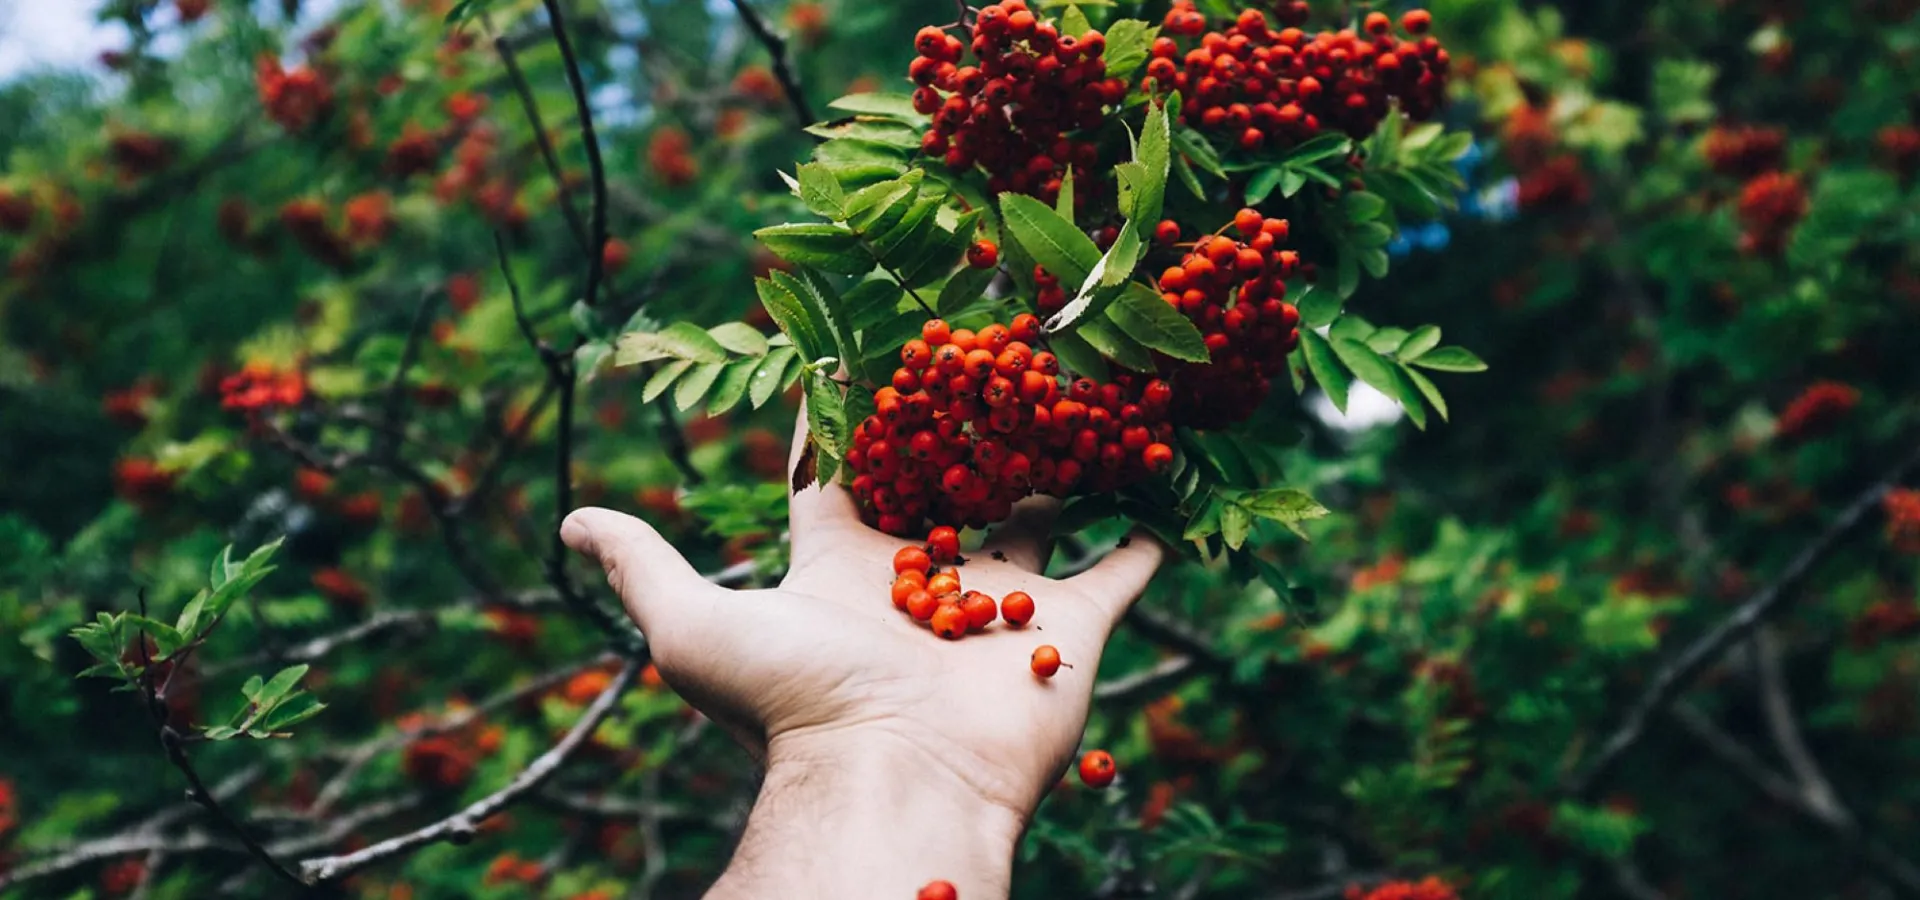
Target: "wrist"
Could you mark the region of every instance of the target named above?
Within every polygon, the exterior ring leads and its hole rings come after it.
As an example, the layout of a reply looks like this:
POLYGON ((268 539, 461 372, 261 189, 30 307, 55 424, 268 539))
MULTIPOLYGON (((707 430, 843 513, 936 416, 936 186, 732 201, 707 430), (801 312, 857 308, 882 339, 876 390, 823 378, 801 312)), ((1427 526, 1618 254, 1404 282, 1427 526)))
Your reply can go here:
POLYGON ((1000 787, 962 773, 966 760, 952 757, 954 750, 927 746, 902 734, 877 725, 825 733, 785 735, 770 742, 766 775, 732 865, 714 888, 710 898, 781 896, 797 898, 911 898, 927 881, 951 881, 968 900, 1007 897, 1013 854, 1032 810, 1001 799, 1000 787))

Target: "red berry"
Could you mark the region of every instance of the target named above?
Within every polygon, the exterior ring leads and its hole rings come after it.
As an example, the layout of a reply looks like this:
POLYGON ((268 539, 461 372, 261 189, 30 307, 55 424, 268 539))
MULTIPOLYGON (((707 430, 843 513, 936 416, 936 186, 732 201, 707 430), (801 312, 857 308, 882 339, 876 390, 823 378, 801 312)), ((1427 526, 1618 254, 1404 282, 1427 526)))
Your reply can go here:
POLYGON ((968 261, 971 266, 978 269, 990 269, 997 265, 999 254, 997 245, 991 241, 983 239, 975 242, 969 249, 967 255, 968 261))
POLYGON ((1179 225, 1171 220, 1163 220, 1156 228, 1154 234, 1155 241, 1163 246, 1170 246, 1180 241, 1181 233, 1179 225))
POLYGON ((1391 32, 1391 19, 1386 13, 1375 11, 1367 15, 1364 21, 1363 27, 1365 31, 1377 37, 1386 36, 1391 32))
POLYGON ((1112 756, 1102 749, 1088 752, 1081 757, 1078 768, 1081 779, 1088 787, 1103 788, 1111 784, 1117 774, 1117 770, 1112 756))
POLYGON ((959 604, 942 604, 932 615, 930 625, 935 634, 945 639, 956 640, 963 636, 968 631, 968 617, 959 604))
POLYGON ((912 571, 917 571, 924 574, 930 571, 932 564, 932 560, 926 551, 916 546, 907 546, 897 551, 893 559, 893 567, 896 574, 912 571))
POLYGON ((958 576, 951 572, 943 572, 932 576, 929 580, 927 589, 937 598, 952 594, 958 594, 962 588, 958 576))
POLYGON ((1006 595, 1002 600, 1000 606, 1000 615, 1012 627, 1021 627, 1031 620, 1035 612, 1035 603, 1030 595, 1022 591, 1015 591, 1006 595))
POLYGON ((1402 27, 1409 32, 1416 35, 1425 34, 1432 26, 1432 15, 1425 9, 1415 9, 1404 14, 1402 18, 1402 27))
POLYGON ((1265 218, 1262 214, 1252 208, 1243 208, 1235 215, 1234 226, 1243 236, 1251 237, 1261 231, 1265 218))
POLYGON ((896 579, 891 590, 891 600, 897 608, 905 612, 908 608, 908 600, 914 593, 924 591, 926 584, 926 577, 917 571, 910 571, 902 574, 896 579))
POLYGON ((998 615, 997 606, 990 595, 977 591, 968 591, 962 598, 960 608, 965 616, 967 630, 976 633, 984 631, 998 615))
MULTIPOLYGON (((927 537, 927 548, 929 555, 933 561, 943 564, 952 564, 959 557, 959 536, 955 528, 947 526, 934 527, 927 537)), ((931 437, 930 433, 922 432, 922 434, 931 437)))
POLYGON ((930 620, 936 612, 939 606, 938 602, 934 595, 925 590, 916 590, 909 595, 906 601, 906 611, 916 620, 924 622, 930 620))
POLYGON ((1171 468, 1174 458, 1174 452, 1171 447, 1163 443, 1154 443, 1145 448, 1142 452, 1142 463, 1151 473, 1160 474, 1171 468))
POLYGON ((1032 672, 1037 676, 1044 679, 1053 677, 1061 667, 1062 663, 1058 650, 1053 645, 1042 645, 1035 650, 1031 656, 1030 665, 1032 672))
POLYGON ((929 883, 921 888, 917 894, 915 900, 958 900, 957 890, 953 884, 944 880, 938 880, 929 883))
POLYGON ((932 347, 940 347, 948 343, 952 334, 950 327, 943 319, 930 319, 922 326, 921 335, 923 340, 932 347))

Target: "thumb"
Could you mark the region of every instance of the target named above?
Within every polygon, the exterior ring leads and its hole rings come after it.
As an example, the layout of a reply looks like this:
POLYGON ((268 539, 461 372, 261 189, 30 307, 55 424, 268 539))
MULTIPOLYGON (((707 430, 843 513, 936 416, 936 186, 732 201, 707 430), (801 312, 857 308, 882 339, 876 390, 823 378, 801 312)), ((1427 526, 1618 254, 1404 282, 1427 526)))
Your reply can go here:
POLYGON ((1143 592, 1164 558, 1165 546, 1146 529, 1135 528, 1124 541, 1124 545, 1114 550, 1089 569, 1066 580, 1066 584, 1088 597, 1108 615, 1110 622, 1117 623, 1143 592))
POLYGON ((643 631, 650 631, 648 617, 658 615, 661 607, 714 588, 654 527, 634 517, 606 509, 584 507, 570 514, 561 526, 561 538, 570 548, 599 563, 629 612, 643 631))

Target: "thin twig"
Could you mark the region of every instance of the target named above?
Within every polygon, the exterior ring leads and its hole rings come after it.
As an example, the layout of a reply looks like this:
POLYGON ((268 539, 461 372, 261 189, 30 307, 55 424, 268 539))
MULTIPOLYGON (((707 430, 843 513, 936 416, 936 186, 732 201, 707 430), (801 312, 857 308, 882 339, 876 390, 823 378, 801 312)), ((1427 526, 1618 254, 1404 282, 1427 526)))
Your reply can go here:
POLYGON ((1146 696, 1163 693, 1197 672, 1192 656, 1172 656, 1147 669, 1097 684, 1093 693, 1094 700, 1112 703, 1124 703, 1146 696))
POLYGON ((604 277, 604 251, 608 237, 607 213, 608 209, 606 174, 585 81, 567 29, 565 16, 558 0, 543 0, 552 32, 561 55, 576 105, 576 112, 587 152, 592 187, 591 226, 591 248, 588 252, 588 275, 583 297, 589 307, 597 306, 599 288, 604 277))
POLYGON ((422 299, 417 309, 400 359, 387 391, 383 412, 384 428, 378 430, 375 436, 383 454, 395 454, 400 438, 407 396, 406 390, 408 376, 417 361, 440 297, 440 291, 428 291, 422 299))
POLYGON ((1844 805, 1804 741, 1783 674, 1779 639, 1771 627, 1761 627, 1753 636, 1754 660, 1763 714, 1775 745, 1802 786, 1802 792, 1809 804, 1820 810, 1822 818, 1851 825, 1856 819, 1844 805))
POLYGON ((185 751, 181 735, 170 727, 162 725, 161 740, 170 761, 187 779, 190 785, 189 796, 238 839, 249 854, 283 880, 292 885, 303 894, 310 891, 309 886, 297 875, 285 866, 265 847, 256 841, 205 784, 185 751))
MULTIPOLYGON (((516 54, 511 43, 504 34, 496 33, 493 43, 497 53, 501 59, 535 136, 535 142, 554 182, 559 206, 573 236, 583 252, 593 252, 586 226, 576 206, 559 161, 557 152, 546 129, 535 97, 518 63, 516 54)), ((489 31, 493 30, 490 18, 484 21, 489 31)))
POLYGON ((745 26, 768 51, 772 59, 773 72, 800 126, 804 128, 817 121, 791 64, 786 40, 774 32, 754 8, 745 0, 732 0, 732 4, 745 26))
POLYGON ((1621 758, 1643 738, 1653 717, 1664 709, 1731 645, 1743 638, 1798 590, 1815 568, 1866 520, 1887 492, 1920 463, 1920 451, 1914 451, 1847 506, 1822 533, 1802 549, 1772 581, 1660 669, 1591 762, 1568 782, 1568 793, 1584 797, 1594 793, 1621 758))
POLYGON ((377 863, 441 841, 465 842, 475 835, 480 824, 536 790, 559 770, 579 747, 585 743, 613 711, 621 697, 636 679, 644 660, 630 660, 614 680, 588 708, 570 732, 553 747, 536 759, 504 788, 466 807, 452 816, 406 834, 383 841, 353 853, 307 860, 301 863, 301 872, 313 883, 331 883, 377 863))

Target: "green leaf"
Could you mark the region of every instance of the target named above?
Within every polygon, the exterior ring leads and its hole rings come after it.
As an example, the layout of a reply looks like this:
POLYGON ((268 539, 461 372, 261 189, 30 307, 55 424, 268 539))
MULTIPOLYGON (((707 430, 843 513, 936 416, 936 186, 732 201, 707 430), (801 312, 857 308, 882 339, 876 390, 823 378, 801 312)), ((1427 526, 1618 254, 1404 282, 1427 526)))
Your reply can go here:
POLYGON ((1220 534, 1227 546, 1236 551, 1243 548, 1250 534, 1253 520, 1253 514, 1239 503, 1229 502, 1222 505, 1220 512, 1220 534))
POLYGON ((1064 332, 1048 336, 1049 346, 1061 362, 1064 370, 1081 376, 1090 377, 1102 382, 1109 380, 1109 370, 1104 357, 1082 336, 1074 332, 1064 332))
POLYGON ((1288 170, 1277 167, 1269 167, 1256 172, 1247 182, 1245 201, 1248 206, 1257 206, 1268 198, 1276 187, 1280 185, 1283 178, 1288 174, 1288 170))
POLYGON ((842 295, 841 301, 853 328, 860 330, 870 328, 896 317, 899 303, 904 294, 900 285, 888 278, 872 278, 856 284, 842 295))
POLYGON ((937 313, 943 317, 950 317, 981 298, 997 274, 995 270, 967 267, 955 273, 942 288, 934 305, 937 313))
POLYGON ((1144 372, 1153 371, 1156 367, 1151 352, 1146 347, 1103 319, 1085 320, 1076 332, 1109 360, 1131 369, 1144 372))
POLYGON ((1427 325, 1414 330, 1399 346, 1394 352, 1395 356, 1402 360, 1416 359, 1436 347, 1440 342, 1442 333, 1440 327, 1433 325, 1427 325))
POLYGON ((1342 201, 1343 211, 1350 222, 1365 222, 1380 218, 1388 207, 1386 200, 1378 195, 1368 192, 1363 191, 1347 194, 1342 201))
POLYGON ((261 706, 271 706, 286 696, 309 670, 310 665, 301 664, 282 669, 260 689, 257 694, 249 695, 249 699, 261 706))
POLYGON ((816 271, 802 267, 797 280, 786 273, 775 271, 769 276, 788 287, 807 309, 810 320, 824 324, 825 333, 830 334, 842 360, 851 360, 857 357, 858 347, 853 329, 835 287, 816 271))
POLYGON ((828 104, 830 108, 854 114, 886 117, 910 123, 923 124, 929 121, 927 117, 914 109, 911 95, 901 93, 871 92, 846 95, 832 101, 828 104))
POLYGON ((711 416, 717 416, 734 408, 745 396, 754 373, 763 361, 757 357, 750 357, 728 364, 712 394, 707 412, 711 416))
POLYGON ((1203 335, 1193 324, 1157 292, 1136 283, 1120 294, 1107 309, 1107 317, 1124 333, 1146 347, 1183 361, 1203 363, 1209 362, 1210 358, 1203 335))
POLYGON ((1486 364, 1470 351, 1460 347, 1442 347, 1407 361, 1420 367, 1438 371, 1468 373, 1484 371, 1488 368, 1486 364))
POLYGON ((666 359, 688 360, 700 363, 723 363, 728 357, 726 348, 714 335, 687 322, 677 322, 657 333, 629 332, 620 336, 617 343, 616 365, 627 366, 666 359))
POLYGON ((693 369, 675 385, 674 398, 676 406, 682 411, 689 411, 702 400, 717 381, 726 368, 725 363, 704 363, 698 365, 693 369))
POLYGON ((826 218, 837 221, 845 219, 845 194, 839 179, 835 177, 828 166, 818 163, 800 165, 797 170, 800 198, 811 211, 826 218))
POLYGON ((1014 238, 1032 258, 1064 283, 1077 284, 1084 282, 1088 274, 1101 260, 1102 254, 1090 238, 1044 203, 1024 195, 1009 193, 1001 196, 1002 216, 1014 238))
POLYGON ((1398 365, 1402 372, 1435 409, 1444 421, 1449 419, 1449 412, 1443 396, 1435 384, 1423 374, 1403 363, 1398 365))
POLYGON ((1068 5, 1059 22, 1058 31, 1063 36, 1078 37, 1093 29, 1091 23, 1077 5, 1068 5))
POLYGON ((1297 170, 1285 169, 1279 184, 1283 197, 1292 198, 1304 187, 1308 179, 1306 175, 1297 170))
POLYGON ((1105 310, 1130 277, 1141 256, 1142 245, 1134 221, 1130 220, 1123 225, 1114 243, 1087 275, 1075 296, 1045 323, 1048 332, 1067 331, 1105 310))
POLYGON ((1345 412, 1351 383, 1351 376, 1340 364, 1328 342, 1314 330, 1301 329, 1302 346, 1308 366, 1315 379, 1338 411, 1345 412))
POLYGON ((1424 429, 1426 424, 1425 412, 1418 392, 1411 381, 1402 377, 1398 367, 1362 341, 1343 337, 1332 341, 1333 349, 1343 363, 1361 380, 1385 394, 1401 402, 1409 417, 1418 428, 1424 429))
POLYGON ((1177 156, 1174 161, 1174 169, 1180 180, 1194 197, 1203 201, 1207 199, 1205 190, 1194 173, 1193 168, 1185 156, 1177 156))
POLYGON ((872 261, 860 248, 854 233, 839 225, 809 223, 779 225, 758 230, 754 234, 770 251, 791 262, 841 274, 863 274, 872 268, 872 261))
MULTIPOLYGON (((815 372, 806 377, 807 413, 810 436, 819 450, 821 456, 837 460, 844 457, 851 430, 846 420, 845 401, 840 387, 823 374, 815 372)), ((819 477, 823 483, 831 479, 831 465, 822 461, 819 477)))
POLYGON ((921 142, 920 129, 911 124, 891 119, 882 119, 851 117, 830 122, 818 123, 806 127, 805 132, 826 139, 855 139, 910 151, 918 149, 921 142))
POLYGON ((791 371, 798 371, 800 365, 799 352, 792 347, 782 347, 770 351, 766 358, 755 368, 749 386, 749 399, 754 409, 761 408, 790 382, 791 371))
POLYGON ((789 277, 782 282, 766 278, 756 279, 756 288, 763 306, 782 331, 788 336, 804 358, 809 361, 831 354, 828 348, 832 338, 826 330, 825 323, 815 323, 809 314, 806 306, 787 284, 793 280, 789 277))
POLYGON ((1055 210, 1063 218, 1072 223, 1075 219, 1074 170, 1069 165, 1062 180, 1062 184, 1055 205, 1055 210))
POLYGON ((653 403, 671 387, 674 381, 686 373, 695 363, 690 360, 680 360, 668 364, 655 371, 644 387, 642 393, 642 403, 653 403))
MULTIPOLYGON (((1175 149, 1195 166, 1219 179, 1227 179, 1227 174, 1218 152, 1204 135, 1192 128, 1184 125, 1179 125, 1173 128, 1172 139, 1175 149)), ((1170 122, 1173 117, 1170 111, 1170 122)))
POLYGON ((1243 493, 1233 498, 1234 504, 1261 518, 1281 523, 1304 538, 1305 534, 1298 527, 1298 523, 1323 518, 1329 514, 1328 510, 1303 491, 1287 488, 1274 488, 1243 493))
POLYGON ((1347 155, 1350 151, 1350 141, 1346 136, 1336 133, 1324 133, 1293 148, 1282 160, 1282 165, 1297 168, 1305 168, 1322 161, 1347 155))
POLYGON ((1202 540, 1221 531, 1222 523, 1223 504, 1219 503, 1215 497, 1209 495, 1198 506, 1188 521, 1182 535, 1183 540, 1190 541, 1202 540))
POLYGON ((1347 231, 1347 235, 1358 247, 1375 248, 1383 246, 1391 241, 1394 231, 1383 223, 1370 221, 1356 224, 1347 231))
POLYGON ((842 138, 825 142, 815 148, 813 158, 820 163, 839 168, 884 168, 891 176, 906 172, 909 153, 890 144, 857 138, 842 138))
POLYGON ((872 237, 890 230, 904 218, 918 192, 922 176, 916 170, 901 178, 876 184, 860 190, 848 197, 846 203, 847 216, 846 223, 858 235, 872 237))
POLYGON ((1317 286, 1310 286, 1300 298, 1297 308, 1303 324, 1311 329, 1328 325, 1338 317, 1342 307, 1342 300, 1335 292, 1323 289, 1317 286))
POLYGON ((250 731, 281 732, 292 726, 313 718, 326 708, 326 704, 322 703, 311 694, 301 692, 290 697, 276 706, 250 731))
POLYGON ((155 661, 165 660, 187 643, 182 633, 172 626, 147 617, 135 614, 125 614, 122 620, 136 631, 152 637, 154 641, 156 653, 155 661))
POLYGON ((1168 112, 1164 105, 1149 103, 1149 109, 1139 138, 1134 160, 1145 167, 1147 179, 1137 186, 1130 206, 1122 207, 1128 220, 1144 223, 1138 227, 1150 227, 1159 221, 1162 213, 1171 160, 1171 133, 1168 112))
POLYGON ((1130 81, 1133 75, 1148 59, 1154 39, 1158 36, 1159 28, 1141 20, 1131 19, 1121 19, 1110 24, 1105 33, 1107 44, 1105 55, 1106 65, 1106 77, 1130 81))
POLYGON ((1343 246, 1338 249, 1337 271, 1336 275, 1337 281, 1336 287, 1338 295, 1343 299, 1350 298, 1357 289, 1360 281, 1360 270, 1358 258, 1353 248, 1343 246))
POLYGON ((923 196, 906 208, 904 215, 890 228, 869 240, 874 256, 900 268, 902 260, 919 260, 933 251, 937 246, 951 241, 951 235, 939 227, 937 213, 944 203, 942 198, 923 196))

